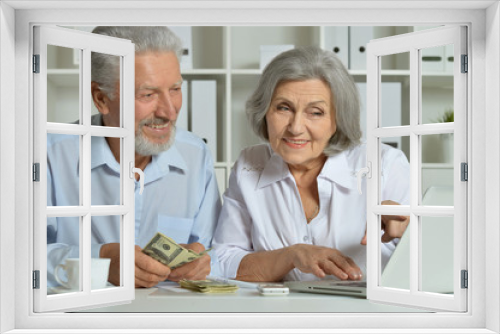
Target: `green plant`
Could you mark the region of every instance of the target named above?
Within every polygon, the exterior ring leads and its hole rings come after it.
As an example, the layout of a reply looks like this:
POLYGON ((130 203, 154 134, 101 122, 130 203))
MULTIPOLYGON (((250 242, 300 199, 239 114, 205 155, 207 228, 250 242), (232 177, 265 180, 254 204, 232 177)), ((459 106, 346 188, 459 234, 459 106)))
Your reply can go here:
POLYGON ((454 110, 452 109, 447 109, 443 114, 443 115, 439 117, 436 121, 438 123, 454 122, 454 110))

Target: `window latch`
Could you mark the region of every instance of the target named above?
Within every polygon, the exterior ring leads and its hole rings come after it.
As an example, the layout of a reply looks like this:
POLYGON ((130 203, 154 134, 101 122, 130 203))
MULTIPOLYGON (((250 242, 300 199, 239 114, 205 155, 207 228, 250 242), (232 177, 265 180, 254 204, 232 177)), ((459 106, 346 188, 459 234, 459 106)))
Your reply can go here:
POLYGON ((371 178, 371 162, 367 162, 367 167, 364 167, 360 169, 356 172, 357 181, 358 191, 360 195, 362 195, 362 191, 361 186, 362 181, 361 179, 366 176, 367 178, 371 178))
POLYGON ((142 195, 144 188, 144 180, 145 176, 143 171, 139 168, 134 167, 134 163, 130 161, 129 165, 130 175, 129 175, 131 179, 135 179, 135 173, 139 174, 140 176, 140 189, 139 194, 142 195))

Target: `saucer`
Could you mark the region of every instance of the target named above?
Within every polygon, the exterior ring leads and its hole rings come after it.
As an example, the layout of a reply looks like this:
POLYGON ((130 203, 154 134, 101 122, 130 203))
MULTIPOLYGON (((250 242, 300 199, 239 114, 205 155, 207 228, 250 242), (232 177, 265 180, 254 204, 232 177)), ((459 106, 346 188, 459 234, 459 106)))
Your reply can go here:
MULTIPOLYGON (((47 287, 47 295, 61 294, 77 292, 80 292, 80 290, 67 288, 63 286, 58 286, 56 287, 47 287)), ((105 288, 104 289, 112 287, 116 287, 114 285, 108 282, 105 288)), ((103 290, 101 289, 94 289, 97 290, 103 290)))
POLYGON ((73 289, 67 288, 63 286, 59 286, 55 287, 48 287, 47 290, 47 295, 60 294, 75 292, 79 292, 79 290, 77 289, 73 289))

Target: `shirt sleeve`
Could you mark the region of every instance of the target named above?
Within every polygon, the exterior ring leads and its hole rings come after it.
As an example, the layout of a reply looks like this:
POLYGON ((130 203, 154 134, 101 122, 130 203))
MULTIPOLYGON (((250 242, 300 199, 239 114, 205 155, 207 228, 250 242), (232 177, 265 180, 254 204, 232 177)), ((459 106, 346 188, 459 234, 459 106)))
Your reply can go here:
POLYGON ((238 179, 238 161, 234 166, 230 176, 229 186, 224 194, 223 199, 224 204, 220 215, 217 228, 215 233, 213 245, 217 253, 221 268, 222 275, 227 278, 235 278, 242 258, 253 251, 251 231, 252 220, 245 203, 238 179))
MULTIPOLYGON (((190 235, 188 243, 198 242, 204 245, 206 249, 210 249, 221 208, 221 201, 211 155, 209 151, 205 149, 205 160, 202 173, 206 175, 206 183, 200 186, 202 188, 200 205, 199 210, 194 219, 193 228, 190 235)), ((214 251, 208 252, 211 257, 211 275, 219 275, 219 265, 217 257, 214 251)))

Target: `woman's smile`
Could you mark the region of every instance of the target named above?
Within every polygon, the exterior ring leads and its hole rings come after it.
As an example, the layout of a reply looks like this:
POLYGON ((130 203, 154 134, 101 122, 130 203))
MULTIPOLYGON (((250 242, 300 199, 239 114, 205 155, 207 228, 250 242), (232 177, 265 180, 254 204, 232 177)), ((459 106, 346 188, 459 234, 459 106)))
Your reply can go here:
POLYGON ((324 81, 317 79, 311 79, 300 81, 289 81, 278 84, 266 114, 266 118, 269 142, 274 152, 280 155, 287 164, 304 167, 315 166, 320 162, 324 162, 324 156, 323 152, 336 130, 335 113, 332 103, 331 92, 328 85, 324 81))

